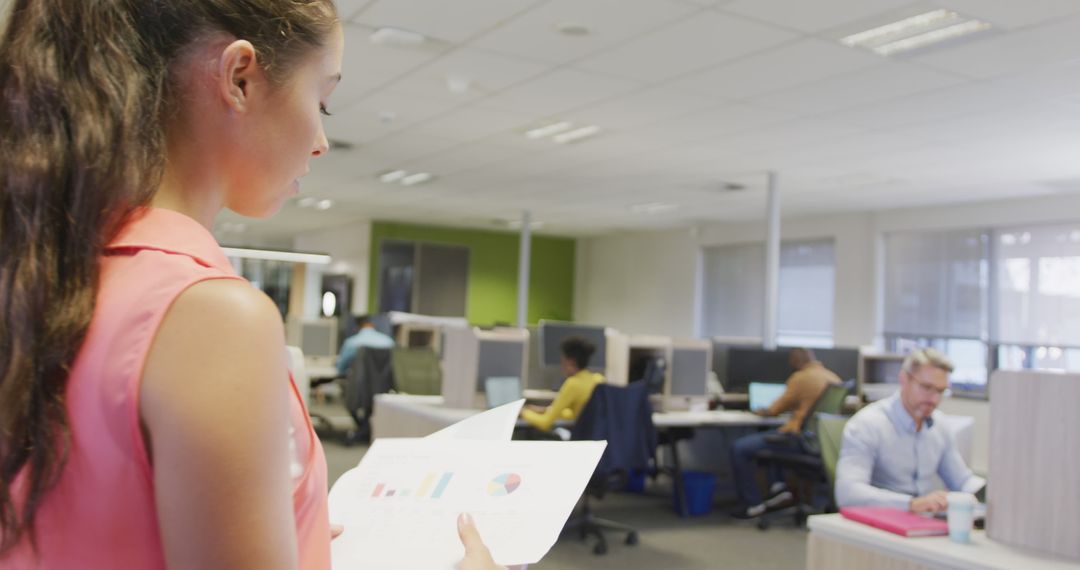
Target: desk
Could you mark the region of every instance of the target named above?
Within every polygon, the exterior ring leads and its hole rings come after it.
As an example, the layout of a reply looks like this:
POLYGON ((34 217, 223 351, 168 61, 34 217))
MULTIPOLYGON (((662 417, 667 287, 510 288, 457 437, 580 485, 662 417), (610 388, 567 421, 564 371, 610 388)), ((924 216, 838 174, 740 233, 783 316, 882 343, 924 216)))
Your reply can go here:
POLYGON ((845 519, 839 514, 809 516, 808 525, 810 532, 808 536, 807 570, 839 570, 873 568, 893 570, 951 569, 962 570, 1078 570, 1080 564, 1009 546, 989 539, 984 531, 973 531, 972 544, 957 544, 944 537, 906 538, 845 519))

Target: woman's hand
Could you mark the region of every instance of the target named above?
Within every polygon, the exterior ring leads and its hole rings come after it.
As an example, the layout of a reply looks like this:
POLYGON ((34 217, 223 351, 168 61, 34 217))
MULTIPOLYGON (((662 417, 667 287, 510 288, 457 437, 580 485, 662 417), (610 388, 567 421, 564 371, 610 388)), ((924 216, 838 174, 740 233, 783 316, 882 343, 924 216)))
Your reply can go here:
POLYGON ((506 567, 495 564, 487 547, 483 542, 471 516, 463 513, 458 518, 457 523, 459 536, 465 548, 465 554, 458 566, 458 570, 507 570, 506 567))

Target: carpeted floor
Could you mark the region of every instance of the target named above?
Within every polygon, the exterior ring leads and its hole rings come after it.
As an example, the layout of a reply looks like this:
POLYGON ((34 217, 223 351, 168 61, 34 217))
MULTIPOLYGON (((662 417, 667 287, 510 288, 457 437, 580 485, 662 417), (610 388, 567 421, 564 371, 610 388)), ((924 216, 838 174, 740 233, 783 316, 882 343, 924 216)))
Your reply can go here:
MULTIPOLYGON (((708 515, 686 519, 679 518, 672 509, 669 489, 659 485, 649 489, 646 495, 624 494, 610 495, 594 506, 597 515, 634 526, 639 530, 640 543, 632 547, 622 543, 623 536, 609 534, 609 552, 601 557, 592 554, 592 542, 584 543, 573 536, 564 536, 541 563, 530 567, 545 570, 582 569, 640 569, 659 570, 724 568, 728 569, 797 570, 805 567, 806 531, 794 528, 788 520, 779 522, 763 533, 752 523, 732 519, 719 507, 708 515)), ((357 464, 367 448, 362 446, 346 447, 334 442, 324 442, 331 485, 344 472, 357 464)))

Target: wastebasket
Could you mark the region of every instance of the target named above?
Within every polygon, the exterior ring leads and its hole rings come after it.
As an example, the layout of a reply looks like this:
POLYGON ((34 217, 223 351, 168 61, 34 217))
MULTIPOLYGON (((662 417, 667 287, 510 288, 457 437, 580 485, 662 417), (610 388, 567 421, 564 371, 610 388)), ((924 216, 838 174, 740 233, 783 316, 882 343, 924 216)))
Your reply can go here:
POLYGON ((677 493, 673 493, 674 505, 676 512, 681 515, 698 516, 708 514, 711 510, 717 483, 717 476, 711 473, 692 471, 682 471, 683 487, 685 491, 686 502, 688 513, 683 513, 678 498, 677 493))

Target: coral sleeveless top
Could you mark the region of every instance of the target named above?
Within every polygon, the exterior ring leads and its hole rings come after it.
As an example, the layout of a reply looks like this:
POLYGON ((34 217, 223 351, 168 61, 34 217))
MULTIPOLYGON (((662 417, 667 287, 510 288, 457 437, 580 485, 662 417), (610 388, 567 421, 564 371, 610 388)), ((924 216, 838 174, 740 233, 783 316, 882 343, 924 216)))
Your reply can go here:
MULTIPOLYGON (((139 397, 142 372, 153 338, 171 304, 187 287, 208 279, 240 279, 212 235, 193 219, 171 210, 149 208, 124 229, 106 251, 102 261, 99 293, 91 325, 70 373, 66 395, 71 434, 70 454, 58 484, 45 497, 36 517, 37 553, 26 539, 0 560, 0 569, 165 569, 163 549, 156 515, 153 470, 149 462, 139 420, 139 397)), ((327 474, 324 454, 292 377, 288 385, 266 387, 291 391, 290 411, 293 495, 300 568, 325 570, 331 568, 327 506, 327 474)), ((14 485, 18 492, 26 482, 17 478, 14 485)))

